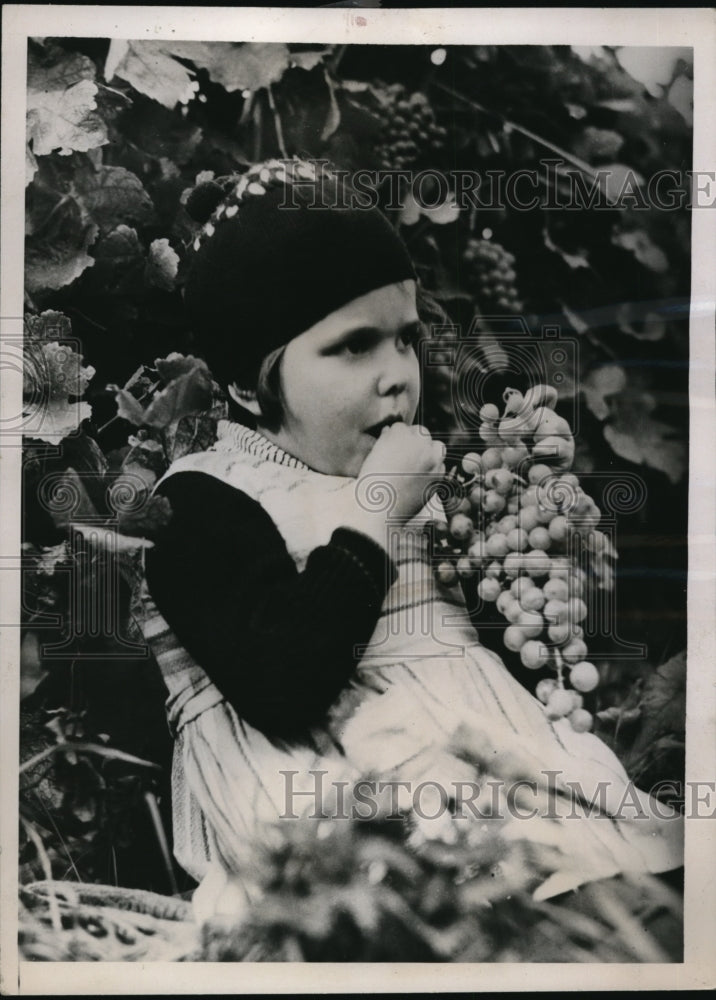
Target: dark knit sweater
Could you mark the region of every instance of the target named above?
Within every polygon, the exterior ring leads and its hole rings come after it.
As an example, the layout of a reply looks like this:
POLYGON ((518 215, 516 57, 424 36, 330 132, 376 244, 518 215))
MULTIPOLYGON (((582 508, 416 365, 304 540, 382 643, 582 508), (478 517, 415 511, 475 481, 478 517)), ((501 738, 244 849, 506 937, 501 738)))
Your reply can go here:
POLYGON ((356 647, 367 642, 373 633, 387 589, 398 573, 384 549, 361 532, 338 527, 327 545, 314 549, 300 573, 273 521, 256 500, 202 472, 180 472, 169 478, 157 491, 169 499, 173 517, 146 555, 146 580, 151 595, 176 636, 242 718, 274 740, 302 740, 310 727, 319 723, 351 677, 357 662, 356 647))

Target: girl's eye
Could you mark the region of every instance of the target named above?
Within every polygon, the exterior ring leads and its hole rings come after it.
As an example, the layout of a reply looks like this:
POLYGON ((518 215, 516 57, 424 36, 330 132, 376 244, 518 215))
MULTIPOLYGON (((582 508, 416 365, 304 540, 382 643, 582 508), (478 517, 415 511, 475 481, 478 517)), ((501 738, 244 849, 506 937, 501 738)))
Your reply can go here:
POLYGON ((407 347, 415 346, 420 336, 420 328, 418 324, 413 325, 415 326, 406 327, 401 333, 399 338, 402 344, 407 347))
POLYGON ((365 334, 359 334, 349 339, 344 345, 345 349, 350 355, 357 356, 367 353, 374 346, 375 338, 366 332, 365 334))

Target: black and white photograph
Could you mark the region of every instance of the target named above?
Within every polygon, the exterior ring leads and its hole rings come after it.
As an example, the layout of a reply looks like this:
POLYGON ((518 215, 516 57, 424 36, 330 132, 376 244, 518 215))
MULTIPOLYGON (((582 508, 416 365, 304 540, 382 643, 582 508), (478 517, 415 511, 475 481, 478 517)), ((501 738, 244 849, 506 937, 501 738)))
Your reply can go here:
POLYGON ((325 9, 12 6, 3 8, 1 545, 2 769, 2 988, 7 994, 485 990, 713 988, 715 766, 714 347, 716 160, 713 137, 715 17, 709 9, 390 9, 330 4, 325 9))

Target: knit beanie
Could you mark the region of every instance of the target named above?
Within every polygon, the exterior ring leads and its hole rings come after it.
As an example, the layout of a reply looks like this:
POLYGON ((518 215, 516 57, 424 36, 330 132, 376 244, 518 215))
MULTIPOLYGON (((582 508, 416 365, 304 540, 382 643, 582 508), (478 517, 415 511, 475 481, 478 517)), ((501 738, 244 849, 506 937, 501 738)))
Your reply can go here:
POLYGON ((194 190, 186 209, 205 225, 196 238, 184 288, 185 303, 199 350, 203 353, 216 381, 225 387, 235 381, 241 389, 255 389, 261 363, 267 355, 357 297, 391 284, 416 277, 407 249, 388 219, 376 208, 359 207, 354 190, 339 177, 307 160, 271 160, 251 168, 247 173, 194 190))

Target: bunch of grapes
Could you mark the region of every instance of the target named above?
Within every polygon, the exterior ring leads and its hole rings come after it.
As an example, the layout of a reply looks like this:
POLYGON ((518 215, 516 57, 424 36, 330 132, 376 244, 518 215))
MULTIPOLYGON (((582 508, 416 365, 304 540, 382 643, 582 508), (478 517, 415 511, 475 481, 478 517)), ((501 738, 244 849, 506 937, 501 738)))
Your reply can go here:
POLYGON ((381 125, 381 139, 375 152, 381 169, 404 169, 422 158, 428 153, 439 151, 444 145, 447 130, 437 124, 434 112, 426 95, 421 92, 409 93, 401 83, 378 88, 383 103, 377 113, 381 125))
POLYGON ((592 499, 581 489, 578 478, 569 472, 575 452, 570 424, 554 412, 556 389, 538 384, 525 394, 508 387, 503 396, 505 407, 502 416, 495 404, 485 404, 480 411, 480 436, 487 447, 482 453, 469 452, 452 474, 457 490, 444 506, 449 520, 432 523, 435 573, 441 585, 452 587, 460 580, 478 579, 477 592, 482 601, 493 603, 507 624, 502 637, 506 648, 519 655, 523 666, 534 671, 550 667, 555 674, 539 680, 535 692, 551 720, 567 716, 576 732, 592 728, 593 716, 583 708, 583 695, 594 690, 599 682, 599 671, 588 659, 583 626, 587 613, 586 595, 587 573, 579 565, 585 552, 615 554, 606 535, 596 529, 602 514, 592 499))
POLYGON ((468 266, 467 275, 467 282, 477 296, 483 313, 500 310, 511 313, 522 312, 523 304, 519 296, 516 284, 515 257, 498 243, 491 240, 470 238, 462 257, 468 266))

